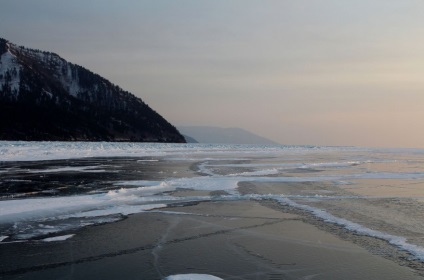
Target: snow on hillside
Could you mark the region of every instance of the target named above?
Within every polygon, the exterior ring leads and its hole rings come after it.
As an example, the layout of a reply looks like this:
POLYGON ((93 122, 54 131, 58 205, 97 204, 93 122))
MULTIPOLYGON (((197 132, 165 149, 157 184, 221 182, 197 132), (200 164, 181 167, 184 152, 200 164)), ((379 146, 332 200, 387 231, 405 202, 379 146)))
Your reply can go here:
MULTIPOLYGON (((13 94, 14 93, 16 96, 19 90, 20 82, 19 69, 20 71, 21 67, 17 61, 15 54, 14 56, 9 50, 0 56, 0 91, 8 84, 11 88, 13 94)), ((10 48, 9 44, 6 45, 10 48)))
MULTIPOLYGON (((48 66, 49 70, 53 72, 55 77, 60 81, 63 86, 72 96, 77 97, 82 90, 78 78, 77 70, 70 65, 67 61, 52 53, 29 49, 17 46, 8 42, 7 44, 6 42, 7 52, 1 55, 0 66, 0 89, 1 91, 6 84, 10 85, 12 92, 15 96, 19 94, 20 78, 19 72, 22 68, 22 61, 18 61, 18 58, 12 53, 21 53, 26 57, 48 66)), ((32 68, 31 64, 26 66, 32 68)), ((48 91, 48 88, 43 90, 48 91)))

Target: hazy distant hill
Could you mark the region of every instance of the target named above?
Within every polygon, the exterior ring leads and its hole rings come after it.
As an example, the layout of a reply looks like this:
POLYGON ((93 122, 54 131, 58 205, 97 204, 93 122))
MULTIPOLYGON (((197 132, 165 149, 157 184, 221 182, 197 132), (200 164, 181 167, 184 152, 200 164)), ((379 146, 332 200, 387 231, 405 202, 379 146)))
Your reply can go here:
POLYGON ((68 62, 56 54, 48 52, 20 47, 0 38, 0 140, 50 140, 111 141, 164 142, 185 142, 184 137, 168 122, 140 99, 110 82, 102 77, 80 66, 68 62))
POLYGON ((179 126, 178 128, 180 132, 184 135, 188 135, 196 140, 200 143, 210 143, 233 144, 252 144, 273 145, 278 143, 243 129, 239 128, 226 128, 206 126, 179 126))

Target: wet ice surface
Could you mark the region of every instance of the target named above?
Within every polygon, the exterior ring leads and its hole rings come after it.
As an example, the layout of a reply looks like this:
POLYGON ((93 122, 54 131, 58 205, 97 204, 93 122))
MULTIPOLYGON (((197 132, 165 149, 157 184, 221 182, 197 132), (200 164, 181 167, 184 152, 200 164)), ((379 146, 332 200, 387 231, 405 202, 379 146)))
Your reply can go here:
POLYGON ((236 201, 245 200, 260 201, 269 200, 310 213, 325 222, 339 225, 352 232, 385 240, 394 246, 410 253, 410 257, 424 261, 424 226, 422 222, 424 206, 424 150, 399 150, 340 147, 248 146, 240 145, 188 145, 109 143, 49 143, 1 142, 0 147, 0 244, 21 241, 65 241, 61 237, 79 234, 77 230, 92 225, 119 221, 131 214, 155 210, 174 205, 182 206, 204 201, 236 201), (246 192, 246 182, 255 185, 246 192), (199 191, 198 196, 189 191, 199 191), (187 195, 182 195, 188 189, 187 195))

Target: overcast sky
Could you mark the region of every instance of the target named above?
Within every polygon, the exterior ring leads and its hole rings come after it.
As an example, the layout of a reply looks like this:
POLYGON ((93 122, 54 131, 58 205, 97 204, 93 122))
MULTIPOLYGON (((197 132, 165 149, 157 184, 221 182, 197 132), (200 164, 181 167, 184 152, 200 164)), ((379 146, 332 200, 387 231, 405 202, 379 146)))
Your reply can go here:
POLYGON ((204 125, 243 128, 284 144, 343 145, 392 147, 424 147, 424 1, 420 0, 274 0, 150 0, 72 0, 1 0, 0 21, 0 36, 18 45, 55 52, 69 61, 85 67, 138 96, 175 125, 204 125))

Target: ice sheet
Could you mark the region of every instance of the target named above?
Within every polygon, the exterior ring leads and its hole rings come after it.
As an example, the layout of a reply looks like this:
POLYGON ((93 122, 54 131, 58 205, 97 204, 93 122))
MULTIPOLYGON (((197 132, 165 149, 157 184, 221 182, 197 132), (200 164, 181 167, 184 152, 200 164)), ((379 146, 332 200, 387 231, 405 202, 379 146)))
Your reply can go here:
MULTIPOLYGON (((99 222, 111 222, 119 220, 122 216, 161 208, 176 202, 198 202, 208 200, 257 200, 270 199, 311 213, 326 222, 340 225, 353 232, 383 239, 396 246, 411 253, 417 258, 424 261, 424 249, 417 245, 411 244, 406 238, 369 228, 341 217, 337 217, 321 209, 301 204, 302 199, 329 200, 333 199, 345 201, 363 198, 359 196, 334 194, 329 190, 315 190, 315 193, 301 193, 290 195, 240 195, 237 190, 241 182, 276 183, 331 182, 335 189, 340 184, 351 184, 359 179, 392 179, 422 182, 424 178, 424 172, 422 167, 424 150, 386 149, 377 149, 345 147, 265 146, 233 145, 180 144, 58 142, 57 142, 12 142, 2 141, 0 145, 0 161, 26 161, 93 157, 146 157, 138 160, 141 166, 144 160, 155 165, 156 157, 164 157, 159 160, 199 162, 197 176, 184 178, 173 178, 171 173, 165 180, 124 180, 108 183, 116 189, 103 193, 69 196, 65 197, 31 198, 0 201, 0 225, 14 224, 9 231, 0 232, 0 242, 12 239, 13 234, 20 239, 66 231, 99 222), (173 197, 172 192, 179 190, 192 190, 209 192, 222 191, 221 195, 173 197), (402 169, 380 167, 376 169, 370 168, 371 165, 381 165, 402 162, 402 169), (287 175, 284 171, 291 168, 304 169, 300 172, 287 175), (323 169, 325 173, 309 172, 305 169, 323 169)), ((44 170, 32 170, 32 172, 101 172, 100 166, 68 167, 56 167, 44 170)), ((21 180, 14 178, 5 178, 2 183, 8 183, 8 180, 21 180)), ((1 176, 8 173, 8 169, 0 170, 1 176)))

